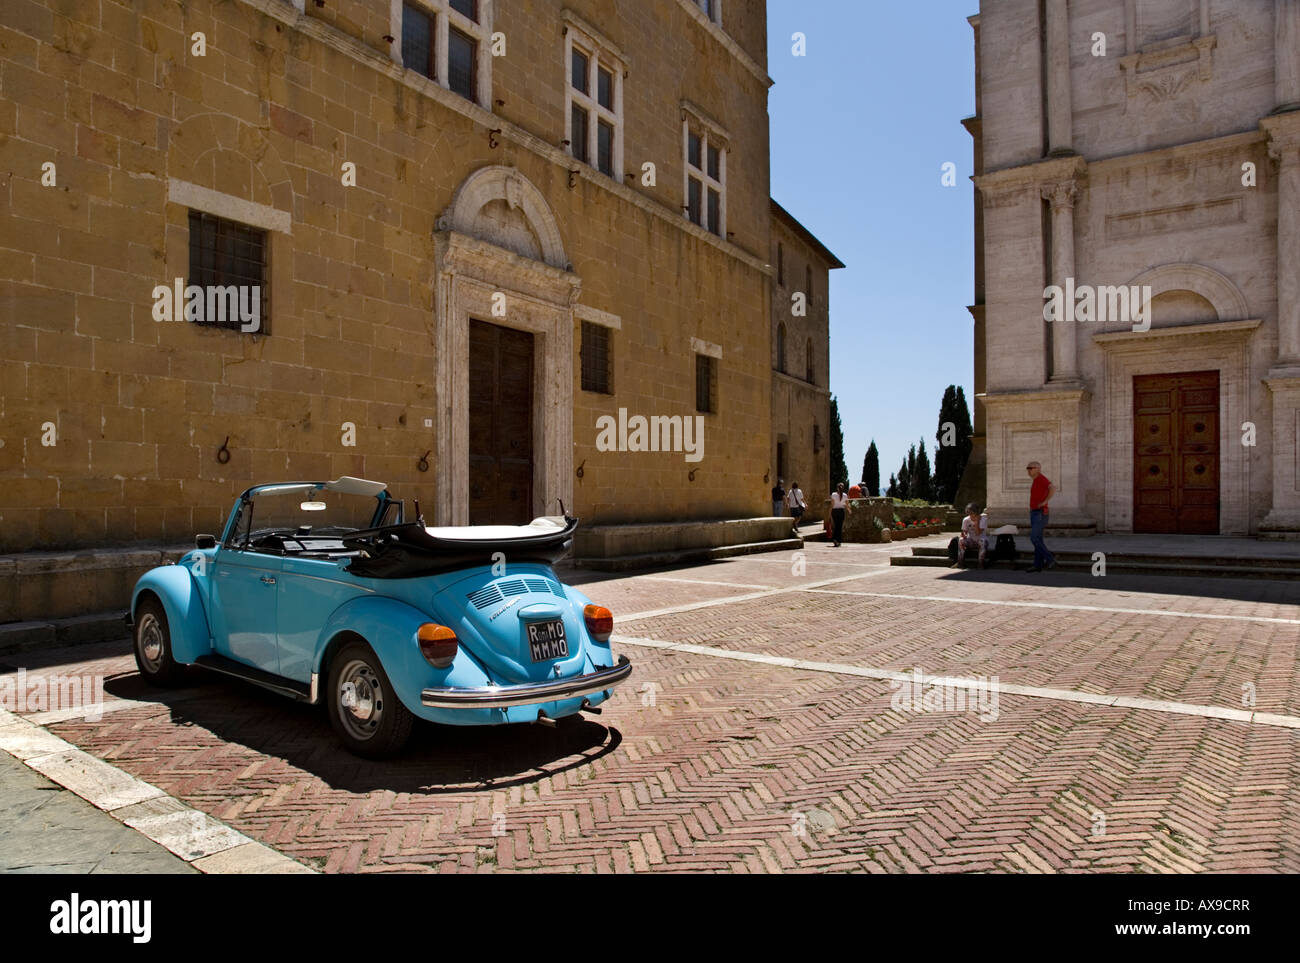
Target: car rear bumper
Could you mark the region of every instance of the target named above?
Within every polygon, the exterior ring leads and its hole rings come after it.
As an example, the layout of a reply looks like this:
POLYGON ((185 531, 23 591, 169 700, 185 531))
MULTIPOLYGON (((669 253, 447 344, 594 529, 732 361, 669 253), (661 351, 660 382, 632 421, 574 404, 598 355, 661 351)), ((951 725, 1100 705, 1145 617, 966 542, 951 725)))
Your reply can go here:
POLYGON ((468 708, 502 708, 555 701, 589 695, 611 689, 626 680, 632 672, 632 665, 626 656, 620 656, 617 665, 580 676, 552 681, 500 686, 427 688, 422 690, 421 702, 424 707, 445 709, 468 708))

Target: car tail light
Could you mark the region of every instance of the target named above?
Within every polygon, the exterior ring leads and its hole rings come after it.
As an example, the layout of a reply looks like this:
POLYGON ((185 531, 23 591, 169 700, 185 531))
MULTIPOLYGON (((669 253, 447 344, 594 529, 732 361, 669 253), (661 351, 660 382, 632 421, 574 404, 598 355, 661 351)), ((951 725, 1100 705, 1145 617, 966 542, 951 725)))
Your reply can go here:
POLYGON ((587 629, 595 640, 601 642, 607 642, 612 633, 613 625, 613 617, 611 611, 604 607, 589 604, 584 607, 584 617, 587 629))
POLYGON ((425 623, 420 626, 417 632, 417 639, 423 656, 435 668, 444 669, 451 665, 458 651, 459 640, 452 629, 436 623, 425 623))

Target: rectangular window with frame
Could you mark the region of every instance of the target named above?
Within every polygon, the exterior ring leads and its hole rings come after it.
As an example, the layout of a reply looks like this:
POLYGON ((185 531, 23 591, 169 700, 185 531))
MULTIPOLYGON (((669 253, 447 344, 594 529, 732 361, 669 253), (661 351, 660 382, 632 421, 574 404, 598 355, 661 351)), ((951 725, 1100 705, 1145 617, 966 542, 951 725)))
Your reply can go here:
POLYGON ((572 155, 575 159, 585 163, 589 161, 588 146, 588 112, 576 103, 571 106, 571 140, 570 147, 572 155))
POLYGON ((491 64, 488 47, 491 34, 492 0, 404 0, 391 6, 391 34, 400 37, 400 45, 393 44, 392 55, 404 67, 422 75, 470 101, 490 110, 491 64))
POLYGON ((568 81, 566 95, 569 105, 568 138, 569 152, 576 160, 590 165, 618 182, 622 182, 622 102, 620 86, 623 73, 623 64, 600 43, 571 25, 565 35, 568 48, 568 81))
POLYGON ((402 28, 402 59, 403 65, 433 80, 437 79, 435 51, 435 17, 422 9, 408 3, 403 7, 402 28))
POLYGON ((725 237, 725 147, 709 129, 696 129, 688 119, 685 121, 686 201, 684 208, 688 219, 720 237, 725 237))
POLYGON ((610 371, 611 354, 610 345, 611 338, 610 329, 602 325, 584 321, 581 330, 581 368, 582 390, 612 395, 610 371))
POLYGON ((777 254, 777 284, 783 287, 785 283, 784 268, 784 252, 782 243, 778 241, 777 254))
POLYGON ((204 315, 197 323, 234 330, 244 330, 241 308, 249 314, 256 303, 258 326, 252 330, 262 334, 268 333, 269 313, 268 257, 269 240, 267 231, 200 211, 189 210, 189 269, 187 285, 196 285, 205 290, 204 315), (209 305, 217 309, 216 316, 208 316, 209 305), (235 290, 233 299, 228 295, 232 286, 235 290), (223 290, 214 294, 216 287, 223 290))
POLYGON ((715 23, 720 23, 720 0, 695 0, 696 4, 709 20, 715 23))
POLYGON ((473 102, 477 88, 477 45, 475 40, 458 29, 450 28, 448 32, 448 85, 451 90, 473 102))
POLYGON ((805 291, 807 307, 812 308, 814 301, 812 266, 806 266, 805 273, 805 291))
POLYGON ((716 400, 716 359, 710 356, 702 354, 696 354, 696 408, 699 413, 713 413, 717 411, 716 400))

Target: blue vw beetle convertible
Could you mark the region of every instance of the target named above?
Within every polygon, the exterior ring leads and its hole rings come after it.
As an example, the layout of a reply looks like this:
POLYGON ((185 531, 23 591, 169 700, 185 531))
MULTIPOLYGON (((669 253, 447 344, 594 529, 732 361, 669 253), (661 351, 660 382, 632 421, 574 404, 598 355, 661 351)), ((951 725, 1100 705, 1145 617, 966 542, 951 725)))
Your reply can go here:
POLYGON ((137 581, 127 619, 133 627, 135 660, 144 679, 161 686, 178 683, 188 664, 235 676, 307 703, 325 702, 333 728, 350 751, 372 759, 394 755, 404 746, 415 717, 456 726, 552 721, 598 707, 633 670, 628 658, 611 654, 612 614, 557 579, 551 566, 570 549, 577 520, 567 515, 539 518, 524 526, 426 527, 420 517, 407 522, 403 502, 390 496, 385 484, 346 476, 330 482, 296 482, 255 486, 239 496, 221 536, 198 535, 195 548, 174 564, 152 569, 137 581))

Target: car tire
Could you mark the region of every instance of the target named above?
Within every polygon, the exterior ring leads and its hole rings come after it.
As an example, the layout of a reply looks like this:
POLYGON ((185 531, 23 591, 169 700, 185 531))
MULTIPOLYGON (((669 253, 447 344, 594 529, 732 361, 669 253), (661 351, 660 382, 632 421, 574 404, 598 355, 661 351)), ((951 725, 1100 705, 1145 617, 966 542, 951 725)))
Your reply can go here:
POLYGON ((174 660, 168 619, 163 605, 156 598, 148 597, 138 605, 135 616, 133 639, 133 649, 138 670, 147 683, 160 687, 171 687, 180 684, 184 678, 184 667, 174 660))
POLYGON ((359 756, 372 759, 388 758, 400 752, 408 740, 415 718, 397 696, 381 663, 371 647, 363 641, 352 641, 344 645, 332 658, 327 681, 327 706, 331 725, 348 750, 359 756))

